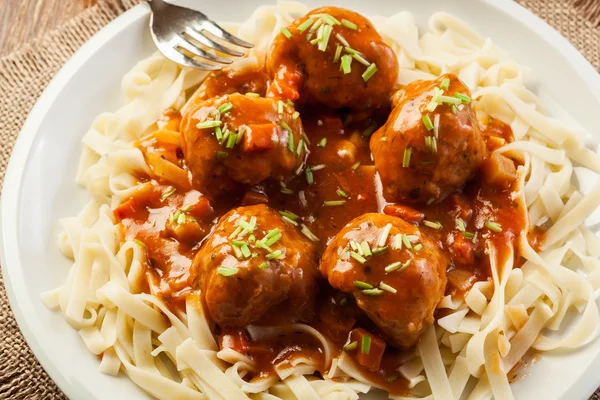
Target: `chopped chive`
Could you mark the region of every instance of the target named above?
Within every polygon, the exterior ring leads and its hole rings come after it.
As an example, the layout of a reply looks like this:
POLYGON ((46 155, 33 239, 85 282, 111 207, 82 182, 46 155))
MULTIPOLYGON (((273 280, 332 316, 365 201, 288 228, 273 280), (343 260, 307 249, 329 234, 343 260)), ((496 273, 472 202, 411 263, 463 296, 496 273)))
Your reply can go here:
POLYGON ((457 218, 456 220, 456 224, 459 231, 464 232, 466 231, 466 226, 464 220, 460 219, 462 218, 457 218))
POLYGON ((341 189, 337 189, 336 193, 340 196, 346 198, 348 198, 349 197, 347 193, 343 190, 340 188, 341 189))
POLYGON ((249 258, 251 255, 251 253, 247 244, 243 244, 245 245, 241 246, 241 251, 243 255, 245 258, 249 258))
POLYGON ((371 341, 371 336, 369 335, 364 335, 363 337, 362 335, 361 346, 361 353, 365 354, 369 354, 370 353, 371 341))
POLYGON ((289 211, 285 210, 286 211, 279 211, 279 215, 287 217, 295 221, 297 221, 299 218, 299 216, 289 211))
POLYGON ((463 236, 468 239, 472 239, 474 238, 474 234, 470 232, 465 231, 464 233, 463 231, 463 236))
POLYGON ((311 169, 313 172, 316 171, 326 168, 328 166, 325 164, 317 164, 319 165, 311 166, 311 169))
POLYGON ((311 185, 314 183, 314 179, 312 171, 310 167, 307 167, 305 171, 306 180, 309 185, 311 185))
POLYGON ((235 145, 237 140, 237 136, 239 136, 235 133, 231 133, 227 141, 226 148, 232 149, 235 145))
POLYGON ((273 251, 271 248, 264 243, 264 239, 262 240, 256 241, 255 247, 262 248, 266 250, 270 253, 274 252, 273 251))
POLYGON ((458 113, 458 109, 457 109, 456 105, 453 104, 451 109, 453 114, 457 115, 456 114, 458 113))
POLYGON ((136 238, 134 238, 133 241, 135 243, 142 248, 145 248, 146 247, 145 243, 144 243, 136 238))
POLYGON ((271 246, 281 239, 283 234, 279 233, 269 238, 265 241, 265 245, 267 246, 271 246))
POLYGON ((376 296, 384 294, 382 289, 375 288, 373 289, 366 289, 361 291, 363 294, 372 296, 376 296))
POLYGON ((239 144, 241 141, 245 132, 245 126, 241 126, 238 131, 237 137, 236 140, 236 144, 239 144))
POLYGON ((366 255, 365 254, 362 247, 360 243, 356 242, 355 242, 357 250, 358 253, 362 256, 366 255))
POLYGON ((399 375, 395 374, 396 375, 393 375, 386 377, 386 382, 390 383, 395 381, 399 379, 399 375))
POLYGON ((414 245, 414 251, 420 251, 423 247, 423 245, 419 243, 419 245, 418 243, 415 247, 414 245))
POLYGON ((323 13, 318 15, 326 24, 333 25, 339 25, 342 23, 330 14, 323 13))
POLYGON ((359 248, 357 243, 353 240, 350 240, 349 242, 351 247, 354 251, 358 251, 359 248))
POLYGON ((402 165, 404 168, 408 168, 410 166, 410 162, 412 153, 412 149, 410 148, 405 148, 403 156, 403 160, 402 165))
POLYGON ((253 92, 249 92, 245 93, 246 96, 251 97, 257 98, 260 97, 260 94, 253 92))
POLYGON ((433 136, 431 142, 431 149, 433 153, 437 153, 438 149, 437 148, 437 140, 435 136, 433 136))
POLYGON ((453 97, 441 95, 440 97, 439 95, 438 101, 441 103, 451 104, 456 105, 461 104, 462 100, 456 97, 453 97))
POLYGON ((331 206, 341 206, 346 204, 346 200, 333 200, 331 201, 324 201, 323 205, 326 206, 330 207, 331 206))
POLYGON ((433 126, 434 130, 434 137, 437 138, 439 137, 439 132, 440 118, 440 114, 435 114, 434 118, 434 122, 433 126))
POLYGON ((323 20, 321 19, 317 19, 311 27, 309 32, 313 32, 320 28, 323 22, 323 20))
POLYGON ((407 235, 403 234, 402 235, 402 239, 404 246, 408 249, 412 249, 412 245, 407 235))
POLYGON ((189 204, 185 206, 180 209, 182 213, 186 213, 190 211, 192 206, 189 204))
POLYGON ((434 112, 437 107, 439 103, 438 104, 437 98, 434 97, 427 106, 426 109, 430 112, 434 112))
POLYGON ((283 129, 289 131, 287 132, 292 132, 292 130, 290 126, 283 120, 282 119, 279 123, 280 125, 283 129))
POLYGON ((351 68, 352 56, 348 55, 345 55, 341 57, 341 69, 343 70, 344 74, 348 74, 351 72, 351 68))
POLYGON ((345 306, 346 305, 348 301, 347 297, 343 297, 339 302, 339 303, 341 306, 345 306))
POLYGON ((361 164, 359 160, 358 162, 357 162, 354 164, 353 165, 351 168, 353 171, 356 171, 361 164))
POLYGON ((363 136, 368 137, 370 137, 377 128, 378 127, 376 122, 372 122, 363 132, 363 136))
POLYGON ((266 259, 268 260, 279 259, 283 257, 283 255, 282 250, 277 250, 266 255, 266 259))
POLYGON ((357 30, 358 28, 358 26, 354 23, 345 19, 342 19, 341 21, 342 25, 348 28, 353 30, 357 30))
POLYGON ((334 57, 334 58, 333 62, 336 63, 339 61, 343 47, 344 46, 338 45, 337 44, 336 51, 334 57))
POLYGON ((316 242, 319 241, 319 238, 311 232, 307 226, 303 224, 301 224, 302 229, 301 230, 302 233, 308 238, 312 241, 316 242))
POLYGON ((388 223, 382 230, 381 235, 378 241, 378 247, 382 247, 386 245, 387 240, 392 227, 392 225, 388 223))
POLYGON ((186 215, 184 213, 180 213, 178 216, 176 223, 180 225, 186 223, 186 215))
POLYGON ((366 82, 378 71, 377 67, 375 63, 371 63, 362 75, 363 80, 366 82))
POLYGON ((281 193, 289 195, 294 194, 294 191, 288 188, 282 188, 281 191, 281 193))
POLYGON ((285 27, 283 27, 282 26, 281 31, 286 38, 290 39, 292 36, 291 32, 285 27))
POLYGON ((396 271, 400 269, 404 269, 406 265, 401 262, 395 262, 385 267, 385 271, 386 273, 390 273, 396 271))
POLYGON ((278 101, 277 105, 278 109, 278 114, 282 115, 284 112, 284 105, 283 101, 279 100, 278 101))
POLYGON ((238 226, 232 233, 228 238, 230 240, 238 236, 238 235, 242 230, 243 228, 240 226, 238 226))
POLYGON ((300 114, 298 111, 294 111, 292 115, 292 119, 295 120, 297 120, 299 118, 300 114))
POLYGON ((256 239, 255 235, 254 234, 250 234, 248 237, 248 242, 250 243, 254 243, 256 239))
POLYGON ((243 241, 233 240, 231 243, 235 246, 240 247, 246 245, 247 247, 247 243, 243 241))
POLYGON ((427 130, 430 131, 434 128, 433 124, 428 114, 424 114, 422 117, 422 120, 427 130))
POLYGON ((348 252, 348 248, 346 248, 348 247, 344 248, 342 252, 339 256, 339 258, 343 258, 346 254, 348 252))
POLYGON ((287 222, 290 223, 295 226, 298 226, 298 223, 290 218, 286 216, 283 216, 282 219, 287 222))
POLYGON ((392 245, 392 248, 396 250, 401 250, 402 248, 402 235, 400 234, 398 234, 394 236, 394 237, 392 245))
POLYGON ((266 262, 261 263, 258 267, 260 269, 264 269, 268 267, 268 263, 266 262))
POLYGON ((243 255, 240 248, 236 246, 233 246, 232 248, 235 254, 235 256, 237 259, 241 259, 243 256, 243 255))
POLYGON ((446 90, 448 89, 450 83, 450 79, 448 78, 444 78, 441 83, 440 86, 441 89, 446 90))
POLYGON ((348 47, 349 48, 350 46, 346 39, 341 35, 338 33, 337 32, 336 37, 344 47, 348 47))
POLYGON ((301 136, 305 143, 307 143, 309 146, 311 143, 311 142, 305 132, 303 131, 301 134, 301 136))
POLYGON ((354 251, 352 251, 351 253, 350 251, 350 256, 360 263, 363 264, 365 264, 367 260, 364 257, 358 253, 354 251))
POLYGON ((467 104, 471 102, 471 98, 469 96, 462 93, 455 93, 455 97, 461 100, 462 103, 467 104))
POLYGON ((388 246, 383 246, 385 247, 379 247, 373 250, 372 253, 373 256, 378 256, 387 252, 388 248, 388 246))
POLYGON ((300 139, 297 145, 296 152, 296 156, 299 157, 301 153, 303 148, 304 140, 302 139, 300 139))
POLYGON ((327 47, 330 37, 332 31, 332 27, 330 25, 326 25, 324 28, 322 37, 317 47, 319 51, 326 51, 327 47))
POLYGON ((436 199, 435 197, 432 197, 430 198, 426 201, 427 206, 428 205, 429 205, 433 203, 436 199))
POLYGON ((223 267, 219 267, 217 270, 218 274, 219 274, 225 277, 233 276, 233 275, 237 274, 238 270, 237 268, 231 268, 223 267))
POLYGON ((292 153, 294 153, 295 144, 294 143, 294 136, 292 132, 290 131, 288 131, 288 150, 292 153))
POLYGON ((216 127, 214 132, 215 136, 219 142, 220 143, 222 142, 223 138, 223 136, 222 131, 220 127, 216 127))
POLYGON ((164 201, 176 192, 176 188, 172 186, 170 186, 162 192, 162 194, 160 200, 162 202, 164 201))
POLYGON ((234 108, 233 104, 229 102, 227 103, 221 104, 218 108, 219 112, 224 114, 234 108))
POLYGON ((360 244, 363 251, 364 255, 368 257, 372 255, 371 249, 370 248, 368 242, 364 241, 360 244))
POLYGON ((275 236, 280 233, 280 232, 279 228, 274 228, 267 233, 265 237, 267 239, 269 239, 275 236))
POLYGON ((345 46, 344 49, 344 51, 352 55, 360 55, 362 54, 358 51, 348 46, 345 46))
POLYGON ((502 227, 500 223, 492 221, 487 221, 485 224, 486 227, 495 232, 498 233, 502 232, 502 227))
MULTIPOLYGON (((363 55, 357 54, 352 54, 352 56, 355 60, 364 65, 368 67, 372 64, 361 56, 363 55)), ((365 81, 367 80, 369 79, 365 79, 365 81)))
POLYGON ((210 120, 212 121, 207 121, 201 122, 196 125, 197 128, 202 129, 206 129, 211 128, 218 127, 222 125, 222 122, 220 121, 214 121, 210 120))
POLYGON ((309 18, 301 24, 297 28, 300 33, 302 33, 312 25, 314 21, 312 18, 309 18))
POLYGON ((343 350, 347 352, 355 350, 358 346, 358 345, 357 341, 354 341, 350 343, 344 346, 343 345, 343 350))
POLYGON ((432 221, 424 220, 423 223, 426 226, 434 229, 441 230, 443 226, 442 225, 439 221, 433 222, 432 221))
POLYGON ((363 289, 372 289, 373 287, 373 286, 363 281, 355 280, 353 283, 353 284, 356 288, 363 289))

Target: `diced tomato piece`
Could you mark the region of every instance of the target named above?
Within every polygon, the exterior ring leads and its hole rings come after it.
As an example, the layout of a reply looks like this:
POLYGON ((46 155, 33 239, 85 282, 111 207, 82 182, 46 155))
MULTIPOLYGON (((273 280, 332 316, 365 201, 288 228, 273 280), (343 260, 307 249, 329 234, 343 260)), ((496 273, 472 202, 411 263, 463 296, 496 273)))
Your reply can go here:
POLYGON ((219 348, 222 350, 226 348, 230 348, 240 353, 245 353, 249 348, 249 342, 244 331, 239 329, 229 328, 225 328, 222 332, 218 337, 219 348))
POLYGON ((272 138, 277 135, 277 127, 273 124, 255 124, 248 126, 244 134, 244 151, 248 152, 269 150, 273 148, 274 146, 272 138))
POLYGON ((425 216, 423 213, 411 207, 405 205, 397 204, 390 204, 385 206, 383 211, 387 215, 399 217, 409 222, 419 223, 424 220, 425 216))
POLYGON ((359 364, 372 371, 379 371, 381 362, 386 346, 386 342, 378 336, 362 328, 356 328, 350 332, 350 343, 355 342, 357 343, 356 350, 351 351, 356 354, 356 359, 359 364))
POLYGON ((130 198, 130 199, 126 201, 114 209, 113 212, 115 216, 118 220, 122 220, 128 218, 133 218, 138 210, 140 205, 138 201, 134 198, 130 198))
POLYGON ((272 97, 278 99, 296 101, 299 97, 299 83, 302 75, 300 69, 293 67, 281 66, 276 75, 267 92, 267 97, 272 97))
POLYGON ((465 264, 471 264, 475 261, 474 258, 475 243, 468 239, 460 232, 454 236, 454 240, 450 247, 450 251, 454 259, 459 262, 465 264))
POLYGON ((513 161, 497 152, 493 152, 483 163, 481 169, 484 181, 490 185, 502 189, 508 189, 517 178, 517 172, 513 161))
POLYGON ((188 206, 190 207, 188 214, 200 221, 210 221, 214 216, 214 210, 210 201, 207 197, 196 191, 192 191, 187 193, 184 199, 183 207, 188 206))

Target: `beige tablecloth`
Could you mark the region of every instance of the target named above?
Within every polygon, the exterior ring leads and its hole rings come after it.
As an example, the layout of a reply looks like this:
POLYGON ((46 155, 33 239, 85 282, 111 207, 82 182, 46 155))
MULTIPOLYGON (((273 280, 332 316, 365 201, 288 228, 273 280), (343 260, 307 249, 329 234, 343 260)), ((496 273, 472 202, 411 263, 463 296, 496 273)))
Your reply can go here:
MULTIPOLYGON (((24 121, 40 94, 58 70, 76 50, 96 32, 118 15, 139 2, 138 0, 100 0, 97 4, 39 40, 0 60, 0 181, 1 185, 12 147, 24 121)), ((2 279, 0 277, 0 399, 64 399, 65 397, 41 367, 23 339, 9 306, 2 279)), ((575 45, 596 69, 600 70, 600 0, 516 0, 545 20, 575 45)), ((592 400, 600 400, 600 389, 592 396, 592 400)))

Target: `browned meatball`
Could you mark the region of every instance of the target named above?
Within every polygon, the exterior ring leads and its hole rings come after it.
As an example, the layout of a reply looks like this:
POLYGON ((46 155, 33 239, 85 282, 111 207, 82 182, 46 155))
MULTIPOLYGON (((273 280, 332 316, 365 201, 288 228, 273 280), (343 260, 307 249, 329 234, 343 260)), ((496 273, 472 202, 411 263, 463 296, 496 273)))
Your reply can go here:
POLYGON ((301 144, 302 125, 293 108, 270 98, 258 98, 235 93, 207 100, 188 110, 182 121, 182 133, 184 137, 183 151, 194 182, 202 192, 213 197, 231 193, 242 184, 257 184, 268 178, 282 179, 293 174, 302 165, 305 154, 305 147, 301 144))
POLYGON ((470 92, 455 75, 449 74, 432 81, 420 81, 409 84, 398 97, 398 102, 385 124, 371 137, 370 146, 376 167, 380 176, 385 197, 389 201, 420 203, 441 200, 450 193, 460 189, 468 179, 472 178, 484 159, 486 147, 470 104, 470 92))
POLYGON ((381 214, 369 213, 356 218, 346 225, 333 239, 323 255, 320 267, 321 271, 328 279, 331 286, 344 292, 354 294, 357 304, 382 331, 389 344, 404 349, 414 345, 423 331, 434 322, 434 312, 445 291, 448 258, 433 240, 414 226, 399 218, 381 214))
POLYGON ((378 107, 389 101, 397 82, 398 68, 397 58, 392 50, 382 39, 368 19, 355 12, 336 7, 323 7, 311 11, 305 16, 297 19, 288 27, 289 35, 285 32, 280 34, 274 39, 267 63, 267 68, 274 80, 269 90, 269 95, 294 101, 299 97, 303 101, 324 104, 333 108, 349 107, 358 110, 373 107, 378 107), (341 66, 347 62, 351 64, 346 71, 341 66), (369 77, 371 71, 377 71, 369 77))
POLYGON ((294 226, 284 221, 278 213, 265 205, 255 205, 235 209, 224 215, 216 226, 212 234, 195 257, 191 272, 198 275, 201 289, 209 315, 218 325, 240 327, 258 321, 271 307, 286 301, 289 305, 285 310, 293 319, 308 320, 314 315, 314 301, 317 289, 316 282, 318 271, 314 245, 299 234, 294 226))

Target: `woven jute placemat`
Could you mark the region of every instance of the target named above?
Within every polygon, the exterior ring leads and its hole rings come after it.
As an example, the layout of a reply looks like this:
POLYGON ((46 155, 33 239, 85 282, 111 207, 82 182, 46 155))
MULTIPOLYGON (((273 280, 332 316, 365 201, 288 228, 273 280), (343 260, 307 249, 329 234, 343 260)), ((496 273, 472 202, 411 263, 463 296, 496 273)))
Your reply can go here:
MULTIPOLYGON (((100 0, 97 4, 40 39, 25 46, 18 51, 0 60, 0 186, 3 180, 5 171, 14 142, 28 114, 43 90, 55 74, 77 49, 95 33, 118 15, 139 2, 139 0, 100 0)), ((39 364, 24 340, 15 321, 8 302, 3 281, 0 276, 0 400, 15 399, 67 399, 39 364)), ((600 0, 516 0, 521 4, 546 21, 574 44, 596 69, 600 70, 600 0)), ((600 389, 590 399, 600 400, 600 389)))

